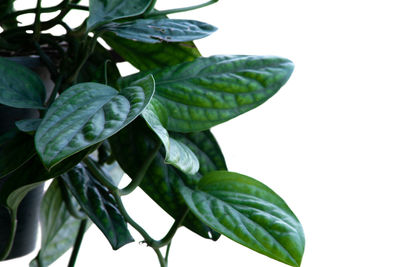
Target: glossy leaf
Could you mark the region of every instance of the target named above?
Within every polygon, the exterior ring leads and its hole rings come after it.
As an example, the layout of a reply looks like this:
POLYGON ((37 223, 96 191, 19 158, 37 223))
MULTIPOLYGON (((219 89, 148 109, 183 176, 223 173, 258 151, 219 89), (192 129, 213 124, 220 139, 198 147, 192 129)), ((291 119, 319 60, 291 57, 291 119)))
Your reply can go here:
POLYGON ((0 178, 1 178, 17 169, 34 156, 35 152, 33 137, 21 132, 16 130, 12 130, 0 136, 0 178))
POLYGON ((198 171, 199 167, 199 162, 195 154, 183 143, 170 137, 167 130, 164 127, 157 114, 161 113, 156 111, 158 105, 150 103, 147 107, 143 112, 142 115, 148 125, 154 132, 159 138, 162 142, 166 151, 165 156, 165 163, 171 164, 179 169, 184 172, 190 174, 194 174, 198 171))
POLYGON ((44 104, 46 97, 46 90, 40 78, 33 72, 29 69, 21 65, 0 57, 0 104, 18 108, 26 108, 45 109, 44 104))
POLYGON ((227 170, 225 160, 222 152, 215 138, 212 133, 208 130, 204 131, 191 133, 171 133, 171 136, 177 140, 187 145, 196 155, 200 162, 199 174, 203 175, 214 170, 227 170))
POLYGON ((94 83, 84 83, 75 85, 64 92, 51 106, 48 111, 35 135, 35 142, 37 151, 46 167, 50 168, 62 160, 88 147, 104 140, 117 132, 136 118, 143 110, 149 102, 154 92, 154 81, 151 76, 147 76, 124 88, 119 92, 112 88, 105 85, 94 83))
POLYGON ((30 133, 28 132, 33 132, 37 130, 42 120, 43 119, 24 119, 26 120, 22 120, 15 122, 16 127, 20 130, 20 131, 30 133))
POLYGON ((266 186, 258 181, 240 174, 223 171, 216 171, 206 174, 200 181, 196 190, 191 189, 182 182, 179 183, 179 190, 193 213, 202 221, 217 231, 235 241, 255 251, 292 266, 300 266, 305 244, 303 230, 301 224, 286 204, 279 196, 266 186))
POLYGON ((164 105, 167 114, 168 120, 165 126, 168 130, 182 132, 191 132, 204 130, 233 118, 258 106, 275 94, 287 81, 293 70, 293 65, 289 60, 276 57, 248 56, 214 56, 207 58, 199 58, 193 61, 162 69, 132 75, 121 79, 120 84, 121 88, 127 83, 149 73, 153 74, 156 82, 156 89, 155 98, 164 105))
POLYGON ((216 31, 216 27, 203 22, 193 20, 171 19, 164 18, 160 19, 138 19, 133 21, 122 23, 113 23, 107 24, 101 27, 100 31, 113 32, 118 36, 135 41, 147 43, 174 42, 187 42, 203 38, 216 31))
POLYGON ((152 70, 158 68, 176 65, 185 62, 192 61, 201 55, 193 43, 194 42, 172 43, 164 43, 149 44, 130 40, 116 36, 115 34, 106 32, 101 36, 120 56, 137 68, 142 71, 152 70))
POLYGON ((41 236, 41 247, 40 251, 35 259, 30 262, 30 267, 40 267, 39 260, 43 266, 48 266, 64 254, 67 250, 73 246, 78 232, 81 220, 74 218, 69 212, 63 199, 61 190, 57 178, 51 184, 47 190, 41 201, 40 214, 41 236))
MULTIPOLYGON (((144 163, 144 160, 155 147, 157 143, 157 137, 142 118, 138 118, 128 126, 115 135, 110 138, 110 142, 113 153, 124 172, 134 180, 144 163)), ((145 177, 140 186, 155 202, 174 218, 178 218, 187 207, 184 203, 177 190, 171 187, 171 183, 179 178, 177 173, 171 165, 166 165, 161 151, 153 161, 148 170, 145 177)), ((183 223, 184 226, 203 237, 217 240, 219 235, 197 219, 193 214, 189 213, 183 223)))
POLYGON ((47 180, 58 176, 68 171, 75 166, 93 150, 92 146, 64 160, 59 164, 53 167, 50 172, 45 169, 38 156, 36 155, 15 171, 11 173, 0 189, 0 205, 4 205, 12 209, 16 210, 22 200, 29 191, 47 180))
POLYGON ((84 211, 97 227, 101 230, 108 240, 114 250, 119 248, 126 244, 134 241, 127 227, 127 223, 117 207, 117 203, 109 191, 94 178, 91 175, 83 166, 79 165, 67 173, 61 176, 71 192, 77 200, 84 211))
POLYGON ((91 30, 97 26, 101 25, 105 23, 119 19, 135 17, 145 12, 150 5, 153 0, 131 0, 127 1, 121 0, 115 0, 111 1, 107 0, 89 0, 89 16, 87 24, 87 29, 91 30))

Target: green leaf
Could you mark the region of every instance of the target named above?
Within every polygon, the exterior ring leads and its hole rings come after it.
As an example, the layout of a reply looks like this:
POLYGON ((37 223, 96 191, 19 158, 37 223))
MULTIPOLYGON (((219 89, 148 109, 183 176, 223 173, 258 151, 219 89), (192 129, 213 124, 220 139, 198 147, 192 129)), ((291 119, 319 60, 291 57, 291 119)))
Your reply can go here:
POLYGON ((94 83, 84 83, 73 86, 60 95, 51 106, 45 116, 35 136, 35 143, 37 151, 46 167, 50 168, 62 160, 86 148, 102 141, 114 134, 131 122, 140 114, 149 102, 154 92, 154 81, 151 75, 130 84, 119 92, 112 88, 105 85, 94 83))
POLYGON ((118 36, 135 41, 147 43, 174 42, 185 42, 203 38, 218 30, 213 26, 203 22, 192 20, 172 19, 162 18, 160 19, 139 19, 123 23, 109 23, 100 28, 99 31, 103 32, 113 32, 118 36))
POLYGON ((28 192, 40 184, 47 180, 58 176, 68 171, 75 166, 93 150, 93 146, 86 149, 64 160, 59 164, 53 167, 50 172, 44 168, 38 156, 36 155, 15 171, 9 175, 0 189, 0 205, 8 206, 11 209, 16 210, 22 200, 28 192))
POLYGON ((89 0, 89 17, 87 23, 87 27, 90 31, 97 26, 101 25, 105 23, 117 20, 117 19, 132 18, 141 14, 145 12, 150 6, 152 0, 131 0, 127 1, 121 0, 111 0, 113 1, 105 0, 89 0))
POLYGON ((4 177, 5 175, 9 174, 17 169, 34 156, 35 152, 33 137, 29 135, 23 133, 16 130, 12 130, 0 136, 0 178, 4 177))
POLYGON ((43 119, 24 119, 26 120, 22 120, 15 122, 16 127, 20 130, 20 131, 30 133, 28 132, 33 132, 37 130, 42 120, 43 119))
POLYGON ((149 126, 159 138, 162 142, 166 151, 165 156, 165 163, 171 164, 179 169, 184 172, 190 174, 195 174, 199 169, 199 162, 195 154, 183 143, 170 137, 167 130, 164 127, 157 114, 161 114, 161 112, 157 110, 157 106, 156 102, 151 102, 143 112, 142 115, 145 120, 149 126))
POLYGON ((112 87, 115 87, 117 81, 121 76, 117 67, 113 60, 109 50, 106 49, 99 44, 95 45, 95 49, 84 65, 79 73, 77 81, 78 83, 91 82, 103 83, 112 87), (105 78, 107 75, 107 84, 105 78))
POLYGON ((77 219, 70 215, 62 196, 62 192, 59 185, 59 182, 56 178, 51 184, 47 190, 41 201, 40 214, 41 236, 41 247, 40 251, 35 259, 30 262, 30 267, 35 267, 42 266, 38 264, 39 260, 43 266, 49 266, 69 249, 73 246, 76 237, 78 232, 81 220, 77 219))
POLYGON ((300 266, 305 244, 303 230, 301 224, 283 200, 275 193, 265 185, 256 180, 240 174, 223 171, 214 171, 203 176, 195 190, 191 189, 180 182, 179 189, 190 209, 199 219, 217 231, 235 241, 255 251, 292 266, 300 266))
POLYGON ((258 106, 275 94, 287 81, 293 70, 293 65, 289 60, 276 57, 250 56, 214 56, 207 58, 199 58, 193 61, 162 69, 141 73, 122 78, 119 83, 122 88, 132 80, 135 80, 144 75, 153 74, 156 82, 156 89, 155 98, 164 105, 168 119, 165 126, 168 130, 180 132, 191 132, 204 130, 233 118, 258 106))
POLYGON ((176 65, 184 62, 191 61, 200 56, 200 54, 193 42, 175 43, 162 43, 150 44, 137 42, 116 36, 115 34, 106 32, 102 36, 109 46, 113 48, 120 56, 137 68, 142 71, 152 70, 158 68, 176 65))
POLYGON ((225 160, 222 152, 215 138, 209 130, 191 133, 171 133, 171 136, 177 140, 187 145, 196 155, 200 162, 199 174, 203 175, 214 170, 227 170, 225 160))
POLYGON ((106 237, 114 250, 119 248, 126 244, 134 241, 127 227, 127 223, 118 209, 118 205, 113 197, 109 192, 107 188, 102 185, 94 178, 91 175, 85 168, 79 165, 72 170, 61 176, 64 181, 73 195, 77 200, 89 218, 93 221, 106 237))
MULTIPOLYGON (((136 177, 149 153, 151 153, 157 144, 157 137, 142 118, 139 118, 115 135, 110 138, 110 142, 113 153, 121 167, 133 180, 136 177)), ((186 209, 186 205, 176 189, 172 187, 173 182, 180 178, 177 171, 170 165, 165 164, 162 152, 160 152, 153 161, 146 173, 145 177, 140 186, 158 205, 174 218, 178 218, 181 215, 182 211, 186 209)), ((182 224, 194 232, 205 238, 210 238, 214 240, 218 240, 219 234, 212 230, 207 226, 198 220, 193 214, 189 213, 182 224)))
POLYGON ((46 97, 46 90, 41 80, 34 72, 23 66, 0 57, 0 104, 18 108, 26 108, 45 109, 44 104, 46 97))

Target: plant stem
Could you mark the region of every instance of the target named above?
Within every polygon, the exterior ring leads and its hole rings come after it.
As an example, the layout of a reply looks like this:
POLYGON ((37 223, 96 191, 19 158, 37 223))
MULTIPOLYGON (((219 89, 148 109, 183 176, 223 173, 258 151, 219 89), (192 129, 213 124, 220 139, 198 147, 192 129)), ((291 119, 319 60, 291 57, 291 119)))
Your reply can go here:
POLYGON ((86 227, 88 221, 89 220, 85 219, 81 221, 80 226, 77 237, 76 238, 72 253, 68 264, 68 267, 74 267, 83 238, 83 237, 85 233, 86 227))
POLYGON ((91 173, 95 176, 100 183, 106 187, 112 192, 116 191, 117 193, 119 189, 115 185, 111 183, 112 179, 98 167, 96 163, 89 157, 87 157, 83 160, 86 165, 91 173))
POLYGON ((157 154, 161 145, 161 144, 160 140, 156 145, 150 153, 148 154, 136 176, 130 183, 129 185, 124 188, 119 190, 118 194, 121 195, 126 195, 130 193, 136 189, 140 184, 144 178, 147 171, 157 154))
POLYGON ((165 260, 168 264, 168 259, 171 246, 172 242, 172 240, 168 243, 165 256, 165 260))
POLYGON ((38 41, 40 37, 41 27, 41 22, 40 18, 41 12, 41 0, 37 0, 37 3, 35 13, 34 30, 33 38, 36 42, 38 41))
POLYGON ((81 5, 70 3, 72 4, 68 4, 68 7, 72 9, 82 10, 87 11, 89 11, 89 7, 81 5))
POLYGON ((7 243, 0 255, 0 261, 2 261, 6 259, 9 255, 11 251, 14 242, 17 226, 17 212, 18 211, 9 209, 10 218, 11 226, 9 238, 7 243))
POLYGON ((189 11, 197 9, 208 6, 217 2, 219 1, 217 0, 211 0, 207 2, 205 2, 205 3, 187 7, 182 8, 170 9, 166 10, 156 11, 151 12, 144 16, 145 17, 150 17, 164 15, 189 11))

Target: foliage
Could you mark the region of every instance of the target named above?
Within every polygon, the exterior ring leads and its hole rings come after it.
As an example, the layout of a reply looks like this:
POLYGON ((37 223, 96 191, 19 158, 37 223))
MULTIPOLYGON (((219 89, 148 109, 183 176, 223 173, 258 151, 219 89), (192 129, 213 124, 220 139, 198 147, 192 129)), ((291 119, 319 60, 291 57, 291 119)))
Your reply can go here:
MULTIPOLYGON (((227 170, 223 154, 210 128, 242 114, 260 105, 274 95, 288 81, 294 66, 289 60, 277 57, 234 55, 202 57, 192 41, 207 36, 216 30, 214 26, 194 20, 167 19, 168 14, 199 8, 213 4, 216 0, 190 7, 167 10, 155 10, 155 0, 90 0, 88 7, 75 0, 64 0, 54 7, 42 7, 40 0, 34 9, 14 10, 12 0, 2 2, 0 12, 0 85, 0 105, 40 110, 40 118, 16 121, 14 129, 0 136, 0 178, 8 177, 0 190, 0 204, 9 209, 14 229, 16 224, 15 214, 22 199, 35 186, 50 180, 51 184, 44 196, 41 207, 42 248, 30 266, 48 266, 69 248, 75 246, 69 266, 73 266, 84 233, 90 221, 101 230, 114 250, 134 241, 128 228, 129 224, 143 236, 145 242, 156 252, 161 266, 167 266, 169 255, 161 255, 160 248, 169 245, 178 228, 183 225, 201 237, 216 241, 221 234, 253 250, 292 266, 300 266, 304 248, 304 236, 301 224, 283 200, 267 186, 250 177, 227 170), (176 221, 162 240, 155 240, 130 217, 120 198, 134 191, 139 186, 176 221), (12 61, 9 57, 37 55, 50 73, 54 86, 48 93, 37 74, 25 67, 12 61), (89 17, 78 27, 73 29, 63 20, 71 10, 85 10, 89 17), (140 72, 126 77, 121 77, 115 64, 126 61, 136 67, 140 72), (35 14, 34 24, 21 26, 16 17, 29 13, 35 14), (118 188, 122 169, 132 180, 125 188, 118 188), (49 34, 44 31, 60 25, 67 31, 62 35, 49 34), (53 19, 42 21, 40 15, 60 11, 53 19), (112 49, 107 49, 99 43, 103 39, 112 49)), ((7 258, 9 247, 1 255, 1 259, 7 258)), ((9 246, 13 242, 12 231, 9 246)))

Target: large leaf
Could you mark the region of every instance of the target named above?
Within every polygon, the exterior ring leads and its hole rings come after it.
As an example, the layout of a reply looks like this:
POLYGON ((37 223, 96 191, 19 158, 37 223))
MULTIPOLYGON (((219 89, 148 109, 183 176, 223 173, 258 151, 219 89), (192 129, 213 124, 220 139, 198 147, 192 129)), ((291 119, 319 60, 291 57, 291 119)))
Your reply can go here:
POLYGON ((127 1, 121 0, 89 0, 89 18, 87 22, 87 27, 90 31, 95 27, 114 20, 133 17, 141 14, 145 12, 150 5, 153 0, 131 0, 127 1))
POLYGON ((119 84, 122 88, 130 82, 150 73, 154 76, 156 83, 156 89, 155 98, 164 105, 167 118, 166 128, 173 131, 184 132, 191 132, 204 130, 233 118, 260 105, 276 93, 287 81, 293 70, 293 65, 289 60, 276 57, 250 56, 214 56, 207 58, 199 58, 193 61, 162 69, 135 74, 121 79, 119 84))
POLYGON ((153 130, 162 142, 164 146, 166 152, 165 159, 166 163, 173 165, 182 171, 189 174, 194 174, 198 172, 199 166, 199 162, 195 154, 183 143, 170 137, 167 130, 164 127, 157 114, 162 114, 156 111, 157 105, 151 102, 143 112, 142 115, 151 129, 153 130))
POLYGON ((14 171, 34 156, 35 152, 33 137, 14 129, 0 136, 0 178, 14 171))
POLYGON ((154 81, 151 76, 147 76, 124 88, 119 92, 112 88, 105 85, 94 83, 84 83, 75 85, 64 92, 51 106, 48 111, 35 135, 35 143, 37 151, 46 167, 50 168, 62 160, 94 144, 99 143, 117 132, 136 118, 143 110, 149 102, 154 92, 154 81))
MULTIPOLYGON (((132 179, 136 178, 145 160, 155 147, 157 142, 157 137, 147 125, 143 119, 139 118, 115 135, 110 138, 110 143, 114 154, 121 167, 132 179)), ((146 173, 146 175, 140 186, 155 202, 174 218, 178 218, 187 207, 177 190, 171 186, 177 179, 181 179, 179 175, 186 176, 182 173, 180 173, 170 165, 166 165, 161 151, 153 161, 146 173)), ((193 214, 189 213, 183 223, 184 226, 203 237, 218 240, 219 234, 212 230, 207 226, 199 221, 193 214)))
POLYGON ((147 43, 174 42, 184 42, 191 41, 205 37, 216 31, 216 27, 203 22, 192 20, 172 19, 162 18, 160 19, 138 19, 133 21, 122 23, 112 23, 104 25, 100 30, 107 32, 112 32, 121 37, 135 41, 147 43))
POLYGON ((111 244, 112 248, 116 250, 126 244, 134 241, 127 227, 127 223, 118 208, 118 206, 114 198, 107 189, 96 180, 83 166, 79 165, 61 176, 72 193, 88 216, 97 226, 103 233, 111 244))
POLYGON ((106 32, 101 37, 123 58, 141 71, 145 71, 174 65, 189 61, 192 61, 201 55, 193 43, 194 42, 172 43, 164 43, 149 44, 130 40, 116 36, 115 34, 106 32))
POLYGON ((36 258, 30 263, 30 267, 47 266, 51 264, 67 251, 68 249, 72 247, 76 238, 79 228, 81 220, 74 218, 69 212, 63 199, 59 182, 56 178, 51 184, 47 190, 41 201, 40 214, 41 236, 41 248, 36 258), (39 264, 40 261, 42 265, 39 264))
POLYGON ((46 98, 46 90, 40 78, 33 72, 27 68, 21 65, 0 57, 0 104, 2 104, 18 108, 27 108, 44 109, 44 102, 46 98))
POLYGON ((240 174, 223 171, 215 171, 207 174, 200 180, 197 189, 193 190, 180 181, 179 189, 190 209, 199 219, 217 231, 235 241, 251 249, 292 266, 300 266, 305 244, 303 230, 301 224, 286 204, 279 196, 266 186, 258 181, 240 174))

